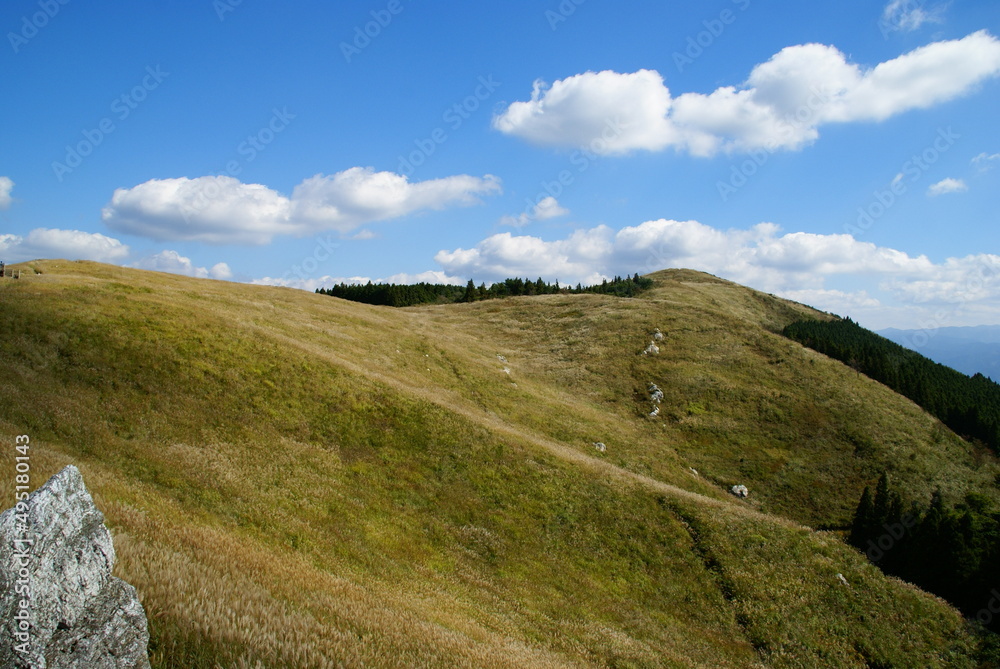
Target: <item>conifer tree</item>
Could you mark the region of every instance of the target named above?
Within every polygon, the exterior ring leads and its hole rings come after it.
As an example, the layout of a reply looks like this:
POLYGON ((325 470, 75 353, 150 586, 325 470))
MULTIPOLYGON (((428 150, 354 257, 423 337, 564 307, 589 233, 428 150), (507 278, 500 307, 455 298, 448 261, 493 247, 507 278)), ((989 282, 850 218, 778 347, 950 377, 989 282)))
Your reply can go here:
POLYGON ((849 539, 849 543, 859 549, 863 551, 866 547, 868 540, 872 538, 871 534, 875 512, 874 503, 870 487, 866 486, 863 492, 854 516, 849 539))

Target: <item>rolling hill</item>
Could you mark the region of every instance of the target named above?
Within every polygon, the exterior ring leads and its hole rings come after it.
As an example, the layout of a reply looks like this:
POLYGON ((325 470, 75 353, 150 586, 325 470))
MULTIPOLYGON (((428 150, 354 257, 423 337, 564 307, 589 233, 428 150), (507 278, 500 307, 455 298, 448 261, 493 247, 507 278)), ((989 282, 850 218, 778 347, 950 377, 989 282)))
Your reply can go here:
MULTIPOLYGON (((983 449, 967 444, 913 403, 852 370, 777 334, 793 320, 831 316, 703 274, 680 269, 654 273, 654 288, 631 300, 600 295, 553 295, 401 309, 368 306, 299 291, 209 281, 90 263, 40 261, 21 265, 22 278, 0 280, 0 436, 9 445, 19 433, 32 436, 32 487, 68 463, 77 464, 115 536, 118 575, 136 586, 149 616, 153 667, 319 667, 352 666, 975 667, 977 637, 958 613, 941 600, 883 574, 841 539, 862 490, 886 470, 913 500, 925 501, 936 488, 952 501, 976 491, 998 502, 998 461, 983 449), (657 355, 641 355, 657 328, 665 334, 657 355), (665 395, 654 418, 648 387, 653 382, 665 395), (746 484, 751 494, 741 501, 727 491, 746 484)), ((0 477, 0 496, 13 500, 13 476, 0 477)), ((13 447, 3 449, 3 466, 13 471, 13 447)))

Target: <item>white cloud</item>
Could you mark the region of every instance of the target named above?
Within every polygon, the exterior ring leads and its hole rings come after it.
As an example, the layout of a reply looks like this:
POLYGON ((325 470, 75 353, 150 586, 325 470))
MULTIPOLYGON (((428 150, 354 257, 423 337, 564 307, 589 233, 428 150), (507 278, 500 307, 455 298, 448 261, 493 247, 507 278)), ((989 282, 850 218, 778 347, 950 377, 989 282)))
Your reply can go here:
POLYGON ((154 179, 130 188, 116 189, 109 204, 102 210, 102 220, 112 229, 161 241, 186 240, 212 243, 265 244, 278 234, 296 234, 301 231, 289 221, 291 205, 288 199, 263 185, 245 184, 230 176, 209 176, 192 179, 186 178, 154 179))
POLYGON ((72 260, 88 260, 111 263, 122 260, 128 256, 129 248, 120 241, 97 233, 91 233, 75 230, 38 228, 29 232, 27 236, 10 235, 0 235, 0 256, 10 262, 14 262, 37 259, 47 259, 60 258, 72 260))
POLYGON ((926 7, 924 3, 917 0, 891 0, 884 8, 880 24, 883 34, 896 30, 911 31, 916 30, 926 23, 942 23, 942 17, 945 6, 926 7))
POLYGON ((487 282, 499 281, 516 276, 544 276, 552 280, 592 283, 606 277, 600 271, 607 266, 614 251, 609 227, 602 226, 589 230, 580 230, 573 233, 565 240, 547 241, 531 236, 515 236, 510 233, 501 233, 485 239, 472 249, 442 250, 435 255, 435 260, 449 273, 487 282))
POLYGON ((8 177, 4 176, 0 176, 0 210, 4 210, 8 208, 12 202, 12 198, 10 194, 15 183, 8 177))
POLYGON ((220 280, 228 280, 232 279, 233 275, 232 271, 228 264, 223 262, 218 262, 209 269, 209 277, 220 280))
POLYGON ((932 185, 928 189, 928 196, 938 196, 944 194, 968 191, 968 185, 961 179, 946 178, 932 185))
POLYGON ((877 299, 873 297, 865 290, 850 292, 834 289, 807 289, 803 290, 785 290, 780 293, 781 297, 812 306, 821 310, 837 314, 846 314, 855 313, 860 309, 876 309, 882 307, 882 303, 877 299))
POLYGON ((295 288, 313 292, 318 288, 327 288, 341 283, 357 285, 367 284, 368 282, 377 283, 412 284, 421 283, 464 285, 466 280, 458 277, 450 276, 445 272, 432 270, 414 274, 402 273, 379 279, 372 279, 368 277, 335 277, 328 275, 316 278, 265 277, 253 280, 251 284, 277 286, 295 288))
POLYGON ((182 256, 177 252, 172 250, 164 250, 154 255, 146 257, 132 265, 134 267, 189 276, 199 278, 228 279, 232 278, 232 272, 228 264, 223 262, 217 263, 210 268, 196 266, 189 258, 182 256))
POLYGON ((830 45, 810 44, 787 47, 764 63, 755 66, 744 85, 721 87, 709 94, 685 93, 674 98, 658 72, 649 69, 625 74, 612 71, 586 72, 547 84, 536 80, 530 100, 512 103, 492 120, 496 129, 538 145, 560 147, 585 147, 601 155, 623 154, 638 150, 657 151, 672 148, 707 157, 720 151, 795 150, 818 139, 820 125, 839 122, 880 121, 909 110, 931 107, 969 92, 981 81, 1000 74, 1000 40, 981 30, 962 39, 932 43, 869 69, 847 61, 846 55, 830 45))
POLYGON ((638 149, 659 150, 680 140, 674 125, 667 117, 672 100, 659 72, 651 70, 640 70, 629 74, 620 74, 612 71, 588 72, 556 81, 550 87, 541 81, 535 81, 530 102, 514 102, 501 114, 494 117, 493 126, 502 132, 520 137, 536 144, 573 147, 593 145, 592 149, 599 154, 619 154, 638 149))
POLYGON ((918 304, 943 304, 958 305, 980 302, 996 302, 1000 294, 1000 256, 989 254, 978 254, 959 258, 949 258, 943 263, 934 266, 930 271, 921 274, 887 278, 881 287, 893 293, 901 300, 918 304))
POLYGON ((536 237, 502 233, 487 238, 473 248, 439 252, 435 258, 447 273, 489 282, 512 276, 539 276, 568 283, 593 283, 617 274, 646 273, 669 267, 684 267, 708 272, 749 286, 801 300, 839 313, 856 309, 878 309, 884 301, 912 304, 992 304, 1000 316, 1000 256, 972 256, 936 264, 924 255, 913 257, 902 251, 857 240, 846 234, 782 233, 775 224, 763 223, 746 230, 721 230, 696 221, 678 221, 661 219, 614 231, 604 226, 575 232, 566 239, 546 241, 536 237), (869 286, 861 290, 828 284, 860 281, 869 286))
POLYGON ((388 172, 375 172, 370 168, 355 167, 331 176, 316 175, 296 186, 292 194, 293 217, 310 226, 310 232, 333 230, 345 232, 370 222, 398 218, 423 210, 438 210, 453 206, 466 206, 479 203, 479 196, 500 191, 499 179, 490 175, 480 178, 465 175, 455 176, 410 184, 406 176, 388 172))
POLYGON ((555 197, 550 196, 546 196, 528 211, 523 212, 516 216, 503 216, 499 222, 503 225, 509 225, 515 227, 523 227, 534 221, 547 220, 570 214, 569 210, 561 206, 555 197))
POLYGON ((547 196, 536 205, 533 212, 533 217, 537 220, 546 220, 559 217, 570 214, 569 210, 559 205, 558 201, 553 196, 547 196))
POLYGON ((980 172, 985 172, 990 170, 994 167, 996 162, 1000 160, 1000 153, 990 154, 983 152, 972 159, 972 164, 977 167, 980 172))
POLYGON ((130 188, 118 188, 102 213, 103 221, 113 229, 158 240, 182 240, 221 244, 267 245, 277 235, 302 236, 330 231, 345 234, 368 223, 399 218, 422 211, 477 204, 480 196, 500 192, 499 179, 490 175, 480 178, 463 175, 412 183, 405 176, 356 167, 331 175, 316 175, 296 185, 290 198, 260 184, 245 184, 230 176, 154 179, 130 188))
POLYGON ((420 282, 462 284, 468 279, 488 283, 514 276, 540 277, 565 284, 592 284, 615 275, 650 272, 671 267, 685 267, 703 271, 825 310, 854 317, 869 327, 923 327, 930 321, 940 326, 1000 322, 1000 255, 985 254, 936 262, 842 234, 785 233, 774 223, 761 223, 748 229, 718 229, 700 222, 659 219, 615 230, 605 226, 578 230, 561 239, 546 240, 539 237, 505 232, 486 238, 470 249, 441 250, 434 258, 443 269, 415 274, 401 274, 379 279, 325 276, 313 279, 264 277, 252 283, 294 287, 311 291, 339 283, 413 283, 420 282))
POLYGON ((165 250, 158 253, 144 258, 131 265, 136 268, 170 273, 199 278, 209 278, 227 280, 232 278, 232 271, 226 263, 222 262, 216 264, 209 269, 204 267, 198 267, 189 259, 172 250, 165 250))

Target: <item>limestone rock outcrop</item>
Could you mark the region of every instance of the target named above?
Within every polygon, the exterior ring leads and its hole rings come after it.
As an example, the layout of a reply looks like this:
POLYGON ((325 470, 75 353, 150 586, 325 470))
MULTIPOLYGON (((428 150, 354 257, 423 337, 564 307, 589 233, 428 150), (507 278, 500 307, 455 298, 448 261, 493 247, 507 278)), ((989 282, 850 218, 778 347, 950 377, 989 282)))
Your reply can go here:
POLYGON ((111 574, 116 558, 111 536, 76 467, 67 466, 24 500, 0 515, 0 667, 43 669, 149 669, 147 647, 149 638, 146 617, 134 587, 111 574))

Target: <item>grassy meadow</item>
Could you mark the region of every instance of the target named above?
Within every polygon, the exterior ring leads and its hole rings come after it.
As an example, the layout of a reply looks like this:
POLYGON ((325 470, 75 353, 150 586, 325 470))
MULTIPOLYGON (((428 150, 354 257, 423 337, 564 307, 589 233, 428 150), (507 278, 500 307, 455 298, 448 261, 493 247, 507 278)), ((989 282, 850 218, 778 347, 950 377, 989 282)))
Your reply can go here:
POLYGON ((79 467, 115 538, 118 575, 136 586, 150 621, 152 667, 734 667, 975 667, 976 633, 947 603, 880 572, 840 538, 863 488, 887 470, 897 486, 924 502, 937 487, 952 501, 973 490, 1000 501, 997 459, 960 439, 911 402, 850 369, 776 334, 791 321, 825 314, 695 272, 672 270, 652 274, 656 287, 632 300, 598 295, 554 295, 402 309, 368 306, 299 291, 202 280, 91 263, 40 261, 20 265, 23 278, 0 280, 0 465, 0 499, 13 500, 14 435, 30 435, 32 487, 71 462, 79 467), (647 385, 656 382, 665 395, 659 415, 651 419, 647 385), (655 327, 666 333, 657 356, 641 356, 655 327), (748 485, 750 498, 740 501, 726 491, 735 483, 748 485))

